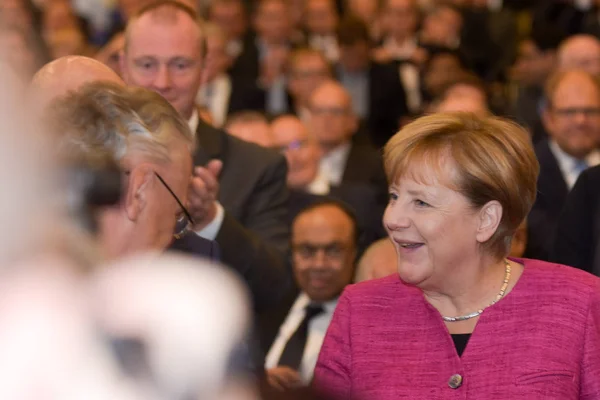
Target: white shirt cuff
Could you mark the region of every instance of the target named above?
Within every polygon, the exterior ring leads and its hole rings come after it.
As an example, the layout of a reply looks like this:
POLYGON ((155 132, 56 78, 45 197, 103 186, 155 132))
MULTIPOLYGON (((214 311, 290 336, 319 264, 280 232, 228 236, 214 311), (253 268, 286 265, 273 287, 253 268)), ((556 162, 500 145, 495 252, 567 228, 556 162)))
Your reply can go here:
POLYGON ((217 211, 214 219, 207 225, 202 229, 194 232, 199 236, 209 240, 215 240, 216 237, 222 225, 224 218, 224 209, 222 205, 218 202, 216 202, 217 211))

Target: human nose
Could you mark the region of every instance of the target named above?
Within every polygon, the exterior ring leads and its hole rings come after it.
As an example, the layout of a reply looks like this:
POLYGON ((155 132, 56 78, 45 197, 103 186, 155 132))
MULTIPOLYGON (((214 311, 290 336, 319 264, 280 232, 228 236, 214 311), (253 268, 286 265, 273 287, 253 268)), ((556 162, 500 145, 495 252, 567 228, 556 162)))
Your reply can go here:
POLYGON ((587 120, 587 114, 585 110, 577 110, 574 115, 574 122, 577 124, 584 124, 587 120))
POLYGON ((411 220, 409 215, 407 211, 403 206, 396 204, 389 204, 385 211, 383 218, 383 223, 385 227, 388 231, 396 231, 408 228, 411 224, 411 220))
POLYGON ((157 89, 164 90, 169 88, 171 83, 171 80, 169 71, 167 67, 168 66, 161 66, 157 74, 155 79, 154 84, 157 89))
POLYGON ((327 258, 325 249, 321 248, 320 248, 316 250, 316 251, 313 258, 313 267, 316 269, 320 269, 325 267, 326 265, 326 258, 327 258))

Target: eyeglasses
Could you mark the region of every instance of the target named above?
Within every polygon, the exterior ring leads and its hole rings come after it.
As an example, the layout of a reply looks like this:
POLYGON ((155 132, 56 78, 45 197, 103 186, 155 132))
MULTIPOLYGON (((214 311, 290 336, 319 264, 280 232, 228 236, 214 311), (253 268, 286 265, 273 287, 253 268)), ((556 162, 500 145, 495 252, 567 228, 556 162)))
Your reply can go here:
POLYGON ((596 117, 600 117, 600 108, 590 107, 583 107, 579 108, 575 107, 571 107, 567 108, 557 108, 552 111, 559 116, 568 118, 572 118, 579 114, 583 114, 586 118, 596 117))
POLYGON ((325 245, 319 245, 303 244, 293 245, 292 248, 293 253, 306 260, 314 259, 320 251, 323 251, 326 258, 330 260, 338 260, 342 258, 347 248, 340 243, 333 243, 325 245))
POLYGON ((286 145, 273 147, 273 149, 282 152, 301 149, 301 148, 305 147, 308 142, 309 141, 305 139, 303 140, 295 140, 291 142, 286 145))
POLYGON ((180 215, 177 219, 174 234, 174 239, 179 239, 187 233, 192 230, 191 228, 194 224, 194 220, 189 212, 177 196, 170 187, 165 181, 158 173, 154 172, 155 175, 172 196, 180 207, 182 211, 183 215, 180 215))
POLYGON ((325 77, 328 75, 328 71, 325 69, 320 70, 316 69, 314 70, 292 70, 291 73, 291 77, 295 79, 301 79, 318 78, 325 77))
POLYGON ((321 116, 327 114, 328 114, 335 117, 340 117, 345 116, 350 114, 350 110, 348 108, 338 107, 312 107, 311 106, 310 111, 313 115, 317 115, 321 116))

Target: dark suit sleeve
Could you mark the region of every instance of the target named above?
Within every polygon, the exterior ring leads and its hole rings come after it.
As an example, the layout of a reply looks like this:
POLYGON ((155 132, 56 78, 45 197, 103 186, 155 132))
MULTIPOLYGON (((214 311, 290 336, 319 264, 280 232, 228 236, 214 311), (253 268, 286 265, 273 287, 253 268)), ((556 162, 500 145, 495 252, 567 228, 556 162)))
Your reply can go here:
POLYGON ((556 228, 556 223, 546 210, 540 206, 538 201, 536 201, 527 219, 528 228, 527 229, 527 247, 525 255, 529 258, 533 258, 543 260, 549 260, 549 251, 554 240, 556 228))
POLYGON ((244 209, 244 214, 241 219, 243 226, 247 229, 255 233, 271 246, 273 246, 283 254, 287 253, 289 244, 288 206, 289 192, 286 183, 287 169, 287 165, 284 157, 278 157, 276 162, 272 163, 266 168, 259 181, 255 186, 251 195, 244 209))
POLYGON ((591 272, 594 249, 593 236, 594 211, 598 206, 598 182, 590 182, 589 170, 583 172, 568 196, 567 200, 559 219, 551 253, 551 260, 563 264, 568 265, 591 272))
POLYGON ((275 305, 287 291, 291 282, 289 270, 284 253, 278 250, 249 230, 245 228, 226 211, 221 228, 218 233, 216 239, 222 250, 222 261, 237 271, 245 280, 251 291, 256 311, 260 312, 275 305))

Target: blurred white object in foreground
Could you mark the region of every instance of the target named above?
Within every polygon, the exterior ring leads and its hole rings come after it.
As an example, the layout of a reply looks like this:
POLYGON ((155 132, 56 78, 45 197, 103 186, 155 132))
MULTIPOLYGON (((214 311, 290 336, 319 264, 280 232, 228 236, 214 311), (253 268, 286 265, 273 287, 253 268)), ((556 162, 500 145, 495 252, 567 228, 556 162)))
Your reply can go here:
POLYGON ((200 399, 215 399, 227 385, 229 363, 233 353, 245 339, 249 329, 249 298, 245 288, 234 275, 223 267, 209 262, 181 255, 165 254, 140 256, 112 264, 108 268, 99 270, 95 282, 96 298, 101 324, 112 337, 135 339, 143 344, 150 377, 158 392, 166 399, 177 399, 192 395, 200 399))

